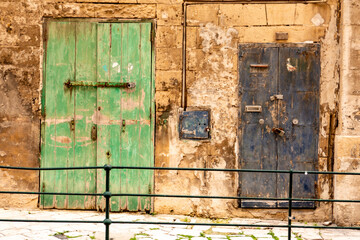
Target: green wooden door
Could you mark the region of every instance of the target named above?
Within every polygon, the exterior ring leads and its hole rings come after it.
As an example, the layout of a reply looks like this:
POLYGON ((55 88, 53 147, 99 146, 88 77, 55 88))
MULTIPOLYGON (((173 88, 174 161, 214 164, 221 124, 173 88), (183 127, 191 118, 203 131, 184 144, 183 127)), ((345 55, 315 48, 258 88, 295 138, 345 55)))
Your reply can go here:
MULTIPOLYGON (((151 32, 151 23, 117 23, 71 22, 52 21, 47 23, 44 66, 43 107, 41 167, 102 166, 107 163, 116 166, 153 166, 153 118, 154 114, 153 97, 154 88, 153 84, 151 32), (127 82, 136 84, 133 88, 104 87, 104 81, 114 85, 127 82)), ((101 193, 105 192, 105 178, 104 169, 92 170, 44 171, 41 175, 41 191, 72 193, 76 192, 101 193)), ((111 170, 111 193, 153 193, 153 175, 151 171, 131 170, 111 170)), ((105 201, 103 197, 83 196, 56 196, 46 195, 41 198, 41 205, 45 208, 90 209, 104 209, 105 201)), ((151 199, 144 197, 111 197, 111 210, 147 211, 151 209, 151 199)))

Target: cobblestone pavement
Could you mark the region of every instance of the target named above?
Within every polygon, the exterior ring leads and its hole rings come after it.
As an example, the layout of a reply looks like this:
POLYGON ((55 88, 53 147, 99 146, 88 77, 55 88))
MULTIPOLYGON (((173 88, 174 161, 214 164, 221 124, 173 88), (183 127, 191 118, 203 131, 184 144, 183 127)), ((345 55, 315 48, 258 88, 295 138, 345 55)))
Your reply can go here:
MULTIPOLYGON (((287 240, 287 229, 275 228, 262 228, 258 227, 250 228, 239 227, 201 226, 193 226, 187 225, 181 226, 154 224, 112 224, 110 227, 110 237, 114 240, 133 240, 137 239, 146 240, 176 240, 180 239, 203 240, 216 240, 220 239, 243 240, 287 240)), ((18 222, 0 222, 0 240, 48 240, 71 239, 77 240, 104 239, 104 224, 42 223, 18 222)), ((167 222, 216 223, 245 224, 262 224, 281 225, 288 224, 284 221, 251 219, 232 218, 234 219, 207 219, 176 215, 163 215, 159 214, 154 216, 146 214, 136 213, 111 213, 110 218, 114 221, 129 221, 133 222, 142 221, 154 222, 158 221, 167 222)), ((0 209, 0 219, 25 219, 48 220, 88 220, 103 221, 104 217, 104 213, 89 211, 41 210, 11 210, 0 209)), ((298 229, 293 229, 292 239, 297 240, 360 240, 360 231, 353 230, 307 229, 298 229)), ((298 225, 314 226, 317 223, 294 223, 298 225)))

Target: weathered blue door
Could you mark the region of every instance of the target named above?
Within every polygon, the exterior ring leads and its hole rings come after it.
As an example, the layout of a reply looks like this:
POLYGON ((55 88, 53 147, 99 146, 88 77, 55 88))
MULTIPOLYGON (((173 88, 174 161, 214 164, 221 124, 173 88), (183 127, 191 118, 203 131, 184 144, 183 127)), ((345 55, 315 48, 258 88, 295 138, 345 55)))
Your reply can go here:
MULTIPOLYGON (((239 79, 240 83, 239 94, 241 102, 239 114, 239 135, 240 163, 242 169, 301 170, 315 170, 317 165, 318 132, 319 118, 319 88, 320 68, 319 44, 311 44, 282 45, 276 44, 246 44, 240 46, 239 65, 239 79)), ((271 197, 284 198, 288 197, 288 190, 289 178, 287 174, 265 173, 241 173, 240 178, 240 196, 249 197, 271 197)), ((294 198, 315 198, 315 187, 316 179, 314 175, 300 175, 294 174, 293 194, 294 198)), ((244 200, 240 203, 242 207, 265 208, 287 207, 287 202, 244 200)), ((295 208, 315 208, 314 202, 301 202, 293 202, 295 208)))

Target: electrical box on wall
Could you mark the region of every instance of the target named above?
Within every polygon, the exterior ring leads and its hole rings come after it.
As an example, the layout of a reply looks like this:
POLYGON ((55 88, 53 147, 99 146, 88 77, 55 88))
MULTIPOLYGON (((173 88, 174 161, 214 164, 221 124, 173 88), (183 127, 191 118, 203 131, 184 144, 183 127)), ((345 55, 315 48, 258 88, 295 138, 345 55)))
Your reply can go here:
POLYGON ((209 111, 203 110, 199 110, 195 111, 185 111, 180 114, 179 129, 179 134, 181 139, 206 140, 205 139, 210 139, 210 115, 209 111))

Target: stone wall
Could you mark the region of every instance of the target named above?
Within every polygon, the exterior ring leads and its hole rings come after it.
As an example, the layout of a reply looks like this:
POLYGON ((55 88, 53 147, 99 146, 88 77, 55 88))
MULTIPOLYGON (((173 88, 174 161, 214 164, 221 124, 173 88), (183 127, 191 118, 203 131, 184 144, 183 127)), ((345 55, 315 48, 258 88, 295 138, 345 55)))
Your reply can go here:
MULTIPOLYGON (((335 146, 335 170, 347 172, 360 172, 360 140, 359 136, 360 124, 360 86, 359 82, 360 70, 360 40, 358 36, 360 32, 360 21, 359 17, 360 11, 360 3, 355 0, 343 0, 342 8, 341 43, 342 54, 341 59, 341 73, 339 119, 339 125, 336 137, 335 146)), ((335 191, 334 196, 339 199, 345 199, 356 200, 360 199, 360 194, 358 186, 360 185, 360 177, 356 176, 347 176, 339 175, 335 177, 335 191)), ((357 213, 360 209, 360 204, 335 203, 334 206, 334 216, 339 224, 360 224, 360 217, 357 213)))
MULTIPOLYGON (((238 45, 242 43, 301 42, 321 42, 321 72, 320 121, 319 170, 327 170, 329 154, 328 143, 330 114, 336 110, 339 79, 338 66, 339 54, 337 24, 337 5, 335 1, 330 1, 326 4, 194 4, 187 6, 187 16, 186 57, 187 97, 188 109, 211 109, 211 140, 202 142, 185 140, 179 140, 177 127, 179 111, 175 104, 162 115, 166 120, 166 124, 157 127, 156 162, 157 166, 182 167, 237 168, 238 164, 237 128, 238 124, 238 45), (288 32, 290 38, 286 41, 275 41, 275 32, 288 32), (163 149, 163 142, 168 145, 163 149)), ((155 180, 157 193, 233 196, 237 196, 238 184, 238 176, 232 173, 202 172, 186 172, 174 171, 169 173, 159 172, 155 180)), ((238 208, 236 200, 224 200, 174 199, 170 201, 166 199, 155 199, 155 211, 198 215, 210 217, 219 217, 239 216, 252 217, 285 218, 287 212, 279 209, 273 210, 246 210, 238 208)), ((300 219, 327 220, 331 219, 332 211, 331 204, 321 203, 315 211, 296 211, 295 215, 300 219)), ((329 197, 332 191, 332 186, 329 178, 321 176, 318 183, 318 191, 319 197, 325 198, 329 197)))
MULTIPOLYGON (((238 168, 238 162, 238 69, 238 45, 242 43, 307 42, 319 42, 321 46, 321 62, 319 170, 328 170, 331 165, 330 130, 330 115, 337 111, 339 86, 339 65, 343 64, 342 75, 345 84, 347 78, 356 79, 358 55, 356 37, 357 25, 350 25, 350 21, 355 23, 357 19, 349 16, 343 21, 345 37, 341 46, 346 48, 351 45, 353 49, 340 61, 339 28, 339 4, 337 0, 329 0, 325 3, 257 4, 204 3, 187 5, 186 50, 187 109, 209 109, 211 113, 211 140, 205 141, 179 140, 178 119, 181 111, 183 12, 183 0, 2 0, 0 4, 0 89, 0 164, 6 165, 39 167, 42 74, 43 38, 43 21, 48 18, 153 19, 156 25, 155 54, 156 115, 155 138, 155 165, 162 167, 185 167, 238 168), (275 41, 275 32, 288 32, 289 40, 275 41), (353 36, 346 29, 351 29, 353 36)), ((238 176, 232 173, 165 171, 155 171, 155 193, 236 196, 238 188, 238 176)), ((242 216, 249 217, 286 218, 286 210, 247 210, 239 209, 235 200, 173 199, 157 198, 154 202, 154 212, 188 214, 212 217, 242 216)), ((341 125, 336 142, 340 147, 349 136, 358 136, 356 93, 350 94, 345 86, 341 90, 341 125)), ((37 172, 26 174, 13 171, 0 171, 0 189, 37 191, 39 187, 39 177, 37 172)), ((321 203, 315 211, 309 210, 294 211, 298 218, 306 220, 330 220, 332 215, 332 204, 321 203)), ((0 206, 37 207, 37 196, 3 196, 0 201, 0 206)), ((322 176, 319 180, 317 190, 319 198, 328 198, 333 192, 331 178, 322 176)), ((337 147, 336 166, 351 159, 337 147)), ((346 86, 350 89, 356 88, 356 82, 352 80, 346 86)), ((337 178, 337 183, 347 182, 337 178)))

